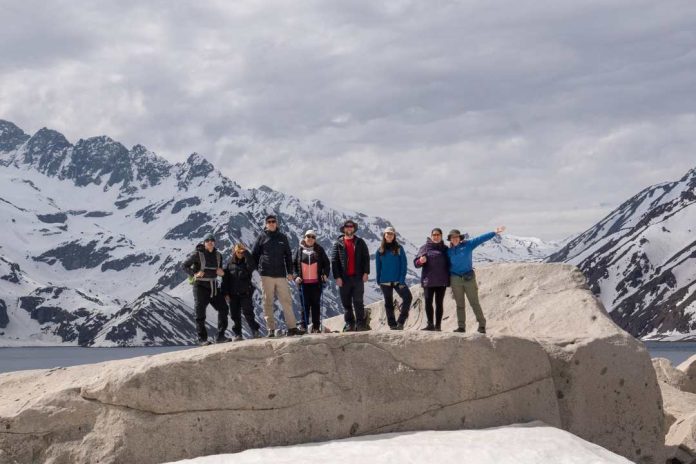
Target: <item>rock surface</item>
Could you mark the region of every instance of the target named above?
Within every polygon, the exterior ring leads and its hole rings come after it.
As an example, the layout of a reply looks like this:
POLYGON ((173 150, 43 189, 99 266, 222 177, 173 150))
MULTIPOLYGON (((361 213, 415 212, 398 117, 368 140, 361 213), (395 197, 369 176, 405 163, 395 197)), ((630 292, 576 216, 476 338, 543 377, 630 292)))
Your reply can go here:
POLYGON ((668 457, 678 460, 674 462, 689 463, 696 462, 696 400, 694 374, 696 370, 696 356, 693 356, 676 368, 672 366, 669 360, 662 358, 657 358, 652 361, 656 372, 663 399, 665 418, 665 427, 667 431, 665 442, 668 448, 668 457))
MULTIPOLYGON (((570 265, 494 265, 479 272, 483 308, 489 320, 490 335, 378 330, 346 334, 330 334, 212 346, 154 356, 71 368, 0 375, 0 461, 68 463, 153 463, 268 446, 293 444, 388 432, 479 428, 538 420, 570 432, 639 463, 663 462, 664 417, 656 376, 644 346, 614 325, 570 265)), ((446 327, 454 327, 452 304, 448 301, 446 327)), ((416 308, 408 328, 416 328, 422 312, 416 308)), ((381 330, 379 308, 373 308, 374 327, 381 330)))

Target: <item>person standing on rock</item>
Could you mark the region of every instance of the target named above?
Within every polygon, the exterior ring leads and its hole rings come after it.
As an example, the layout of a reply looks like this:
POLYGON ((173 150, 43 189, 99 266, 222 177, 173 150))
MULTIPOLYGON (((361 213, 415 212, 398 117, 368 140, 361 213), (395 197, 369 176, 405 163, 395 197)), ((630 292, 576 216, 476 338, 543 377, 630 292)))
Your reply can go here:
POLYGON ((441 228, 434 228, 426 242, 419 250, 414 260, 415 268, 422 268, 421 279, 424 295, 427 326, 421 330, 432 331, 441 331, 441 323, 444 311, 443 304, 445 293, 450 281, 448 253, 447 247, 443 241, 441 228), (435 300, 435 314, 433 310, 433 300, 435 300))
POLYGON ((265 229, 258 237, 252 249, 252 255, 258 267, 258 271, 261 276, 264 314, 269 337, 274 337, 276 325, 274 314, 274 301, 277 296, 282 308, 289 336, 303 334, 296 326, 297 322, 292 306, 292 299, 288 283, 294 280, 292 272, 292 255, 288 239, 285 235, 278 230, 278 223, 276 215, 268 215, 265 220, 265 229))
POLYGON ((388 227, 384 230, 382 239, 379 249, 375 252, 376 279, 384 296, 385 302, 385 311, 389 327, 393 330, 403 330, 406 319, 407 320, 412 300, 412 293, 406 284, 407 264, 407 258, 404 248, 397 242, 395 228, 388 227), (396 291, 402 301, 400 314, 398 320, 395 318, 393 293, 396 291))
POLYGON ((195 251, 184 261, 183 266, 193 285, 193 291, 196 319, 196 325, 199 345, 203 346, 212 344, 208 339, 206 324, 206 310, 209 303, 218 313, 218 325, 217 342, 221 343, 231 341, 224 335, 228 325, 227 306, 219 285, 219 277, 225 276, 222 266, 222 256, 215 246, 215 237, 211 234, 207 234, 204 239, 203 243, 197 245, 195 251))
POLYGON ((314 230, 308 230, 296 251, 293 259, 294 271, 297 276, 295 280, 300 290, 303 307, 303 319, 306 329, 311 319, 312 326, 311 333, 321 333, 321 312, 320 305, 323 285, 327 281, 330 270, 330 261, 324 249, 316 240, 317 236, 314 230))
POLYGON ((449 232, 448 239, 450 247, 447 251, 450 264, 450 282, 457 309, 458 328, 453 331, 458 332, 465 332, 466 327, 465 318, 465 303, 468 298, 478 322, 478 333, 486 334, 486 321, 479 302, 477 282, 473 265, 472 253, 475 248, 498 235, 503 234, 505 226, 499 226, 495 231, 484 234, 469 240, 465 239, 468 235, 463 237, 459 230, 454 229, 449 232))
POLYGON ((339 289, 341 300, 345 311, 344 316, 345 323, 344 332, 370 330, 366 317, 363 299, 364 293, 364 284, 369 279, 370 265, 370 259, 368 247, 363 239, 355 235, 357 228, 356 222, 347 219, 341 229, 342 235, 339 236, 333 247, 331 260, 333 276, 339 289))
POLYGON ((234 324, 233 331, 235 335, 234 340, 238 341, 242 340, 242 311, 251 330, 252 338, 256 338, 260 336, 259 330, 260 326, 255 319, 252 296, 254 291, 252 280, 253 271, 257 268, 253 257, 243 244, 239 243, 234 246, 232 255, 226 267, 223 282, 223 293, 226 300, 229 305, 230 315, 234 324))

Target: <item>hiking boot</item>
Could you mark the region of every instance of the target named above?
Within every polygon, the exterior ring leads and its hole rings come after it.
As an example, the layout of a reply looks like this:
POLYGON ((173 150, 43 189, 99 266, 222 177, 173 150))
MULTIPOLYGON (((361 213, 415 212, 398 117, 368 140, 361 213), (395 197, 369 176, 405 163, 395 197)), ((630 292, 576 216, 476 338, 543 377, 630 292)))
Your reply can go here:
POLYGON ((478 328, 478 332, 482 334, 486 334, 486 327, 484 326, 479 326, 478 328))
POLYGON ((432 323, 428 323, 425 328, 420 329, 422 330, 425 331, 434 331, 435 329, 434 325, 432 323))
POLYGON ((206 339, 199 339, 198 344, 200 346, 207 346, 212 345, 212 342, 210 340, 206 339))
POLYGON ((322 333, 321 329, 318 327, 312 327, 311 332, 313 334, 318 334, 322 333))
POLYGON ((458 328, 453 331, 453 332, 458 333, 464 333, 466 329, 459 327, 458 328))
POLYGON ((363 331, 370 331, 371 329, 371 327, 367 324, 362 325, 362 324, 356 327, 356 331, 360 332, 363 331))
POLYGON ((396 328, 393 330, 404 330, 404 324, 402 323, 397 323, 396 328))
POLYGON ((236 334, 233 339, 233 341, 238 342, 236 341, 241 341, 243 340, 243 336, 240 334, 236 334))
POLYGON ((397 325, 395 324, 393 325, 389 325, 390 330, 398 330, 397 327, 397 325))
POLYGON ((434 332, 435 331, 441 332, 442 330, 441 331, 441 326, 438 324, 436 324, 434 328, 434 332))
POLYGON ((344 326, 343 331, 344 332, 355 332, 356 330, 355 324, 346 323, 344 326))
POLYGON ((275 336, 275 330, 269 330, 267 336, 269 338, 274 338, 275 336))
POLYGON ((225 336, 221 336, 223 337, 217 337, 216 342, 217 343, 226 343, 231 341, 231 339, 225 336))
POLYGON ((287 332, 287 336, 300 336, 304 334, 304 332, 299 328, 289 328, 287 332))
POLYGON ((261 338, 261 334, 259 330, 257 328, 256 330, 252 330, 251 337, 252 338, 256 339, 257 338, 261 338))

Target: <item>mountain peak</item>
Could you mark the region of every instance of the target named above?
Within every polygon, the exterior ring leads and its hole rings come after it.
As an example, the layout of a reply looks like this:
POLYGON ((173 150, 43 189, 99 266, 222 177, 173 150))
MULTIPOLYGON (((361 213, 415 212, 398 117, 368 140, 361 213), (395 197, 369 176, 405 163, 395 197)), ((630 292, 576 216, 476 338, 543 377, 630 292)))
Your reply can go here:
POLYGON ((12 122, 0 119, 0 152, 8 152, 14 150, 31 137, 12 122))

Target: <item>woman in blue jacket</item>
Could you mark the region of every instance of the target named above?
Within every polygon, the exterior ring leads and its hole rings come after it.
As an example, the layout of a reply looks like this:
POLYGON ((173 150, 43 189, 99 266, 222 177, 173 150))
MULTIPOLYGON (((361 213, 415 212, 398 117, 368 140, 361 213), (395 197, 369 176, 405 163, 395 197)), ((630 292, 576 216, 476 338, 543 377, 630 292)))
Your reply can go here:
POLYGON ((451 230, 447 237, 450 244, 448 255, 450 266, 450 283, 457 308, 458 327, 454 332, 465 332, 466 325, 465 320, 465 310, 466 298, 470 302, 478 323, 478 332, 486 334, 486 321, 479 302, 477 282, 473 266, 472 253, 475 248, 505 231, 505 226, 499 226, 495 232, 490 232, 469 240, 463 239, 458 229, 451 230))
POLYGON ((408 316, 412 300, 412 295, 406 284, 407 260, 404 248, 397 242, 395 228, 387 227, 384 231, 382 240, 379 248, 375 254, 376 272, 376 279, 383 293, 385 300, 385 310, 389 327, 393 330, 403 330, 404 324, 408 316), (395 319, 393 294, 395 290, 402 301, 400 314, 398 320, 395 319))

